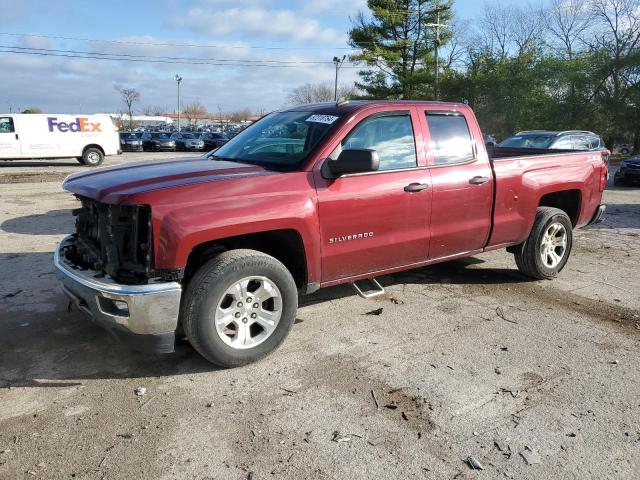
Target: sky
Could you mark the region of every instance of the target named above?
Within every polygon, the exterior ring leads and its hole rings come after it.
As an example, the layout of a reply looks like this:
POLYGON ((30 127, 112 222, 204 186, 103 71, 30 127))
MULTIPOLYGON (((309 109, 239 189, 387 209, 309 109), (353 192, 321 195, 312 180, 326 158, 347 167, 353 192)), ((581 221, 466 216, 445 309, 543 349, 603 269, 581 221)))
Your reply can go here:
MULTIPOLYGON (((118 90, 124 87, 137 89, 141 95, 136 111, 148 106, 174 112, 177 107, 177 86, 173 76, 180 74, 183 79, 181 86, 182 106, 198 100, 212 113, 227 112, 248 107, 257 113, 270 111, 284 106, 288 94, 295 88, 306 83, 333 82, 334 70, 332 57, 348 54, 347 33, 351 25, 349 17, 366 8, 366 0, 308 0, 295 2, 278 0, 176 0, 88 2, 84 1, 0 0, 0 71, 3 75, 0 93, 0 112, 19 111, 34 105, 49 113, 81 113, 116 112, 124 109, 118 90), (107 60, 114 53, 129 60, 107 60), (142 56, 155 59, 152 63, 139 61, 142 56), (101 59, 74 58, 90 55, 101 59)), ((480 0, 455 0, 455 9, 457 18, 471 19, 483 8, 480 0)), ((357 77, 357 68, 346 64, 340 71, 341 83, 352 83, 357 77)), ((500 4, 517 4, 519 0, 500 0, 500 4)))

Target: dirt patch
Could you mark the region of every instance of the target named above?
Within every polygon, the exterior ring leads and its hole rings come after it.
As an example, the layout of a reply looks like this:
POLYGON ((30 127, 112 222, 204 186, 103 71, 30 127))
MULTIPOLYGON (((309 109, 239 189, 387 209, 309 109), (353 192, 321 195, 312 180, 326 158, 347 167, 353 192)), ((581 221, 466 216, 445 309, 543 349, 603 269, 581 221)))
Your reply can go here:
POLYGON ((0 174, 0 184, 37 183, 56 182, 63 181, 70 173, 12 173, 10 174, 0 174))

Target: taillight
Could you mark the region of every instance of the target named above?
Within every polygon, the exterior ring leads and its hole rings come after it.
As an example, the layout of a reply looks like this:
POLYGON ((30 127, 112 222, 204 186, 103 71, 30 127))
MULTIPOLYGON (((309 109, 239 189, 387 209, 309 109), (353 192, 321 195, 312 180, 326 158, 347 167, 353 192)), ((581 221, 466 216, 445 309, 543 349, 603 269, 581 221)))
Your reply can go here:
POLYGON ((599 190, 600 192, 604 192, 606 187, 607 181, 607 175, 608 169, 606 165, 602 165, 600 168, 600 179, 599 190))

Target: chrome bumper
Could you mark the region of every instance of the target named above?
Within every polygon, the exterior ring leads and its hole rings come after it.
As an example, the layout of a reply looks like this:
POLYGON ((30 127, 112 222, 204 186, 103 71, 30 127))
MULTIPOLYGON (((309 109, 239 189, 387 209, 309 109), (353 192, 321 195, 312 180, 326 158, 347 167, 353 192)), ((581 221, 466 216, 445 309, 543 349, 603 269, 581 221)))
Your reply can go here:
POLYGON ((80 310, 86 314, 96 323, 110 331, 120 340, 136 349, 158 353, 172 352, 178 320, 182 289, 179 283, 171 282, 143 285, 125 285, 116 283, 108 277, 96 278, 97 272, 90 270, 81 270, 67 261, 61 253, 73 240, 73 237, 67 237, 59 244, 54 253, 54 263, 64 292, 76 306, 80 310))
POLYGON ((597 209, 594 215, 588 225, 592 225, 602 223, 604 220, 606 210, 606 206, 604 205, 600 205, 597 209))

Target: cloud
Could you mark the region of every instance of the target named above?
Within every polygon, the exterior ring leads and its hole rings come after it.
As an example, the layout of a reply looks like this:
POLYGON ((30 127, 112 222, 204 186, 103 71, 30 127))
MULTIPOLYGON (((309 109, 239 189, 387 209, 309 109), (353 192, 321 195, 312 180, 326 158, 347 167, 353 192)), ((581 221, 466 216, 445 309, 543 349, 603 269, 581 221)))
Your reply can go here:
POLYGON ((223 35, 227 34, 250 35, 255 38, 273 37, 299 41, 311 41, 333 45, 344 45, 346 41, 346 35, 331 28, 324 28, 318 20, 304 16, 300 13, 290 10, 269 9, 250 7, 236 7, 224 9, 217 9, 204 5, 198 5, 190 9, 183 15, 171 20, 171 26, 185 28, 210 35, 223 35))
MULTIPOLYGON (((116 87, 123 86, 139 89, 142 98, 136 107, 139 112, 144 106, 165 107, 171 112, 176 107, 176 84, 172 77, 179 72, 183 77, 181 92, 184 105, 198 99, 211 112, 218 112, 218 104, 223 111, 249 107, 255 111, 276 109, 283 105, 289 92, 303 84, 333 80, 333 64, 303 64, 295 68, 243 67, 131 62, 35 56, 0 53, 0 69, 3 73, 3 95, 0 99, 0 111, 8 110, 9 103, 14 110, 34 106, 51 113, 81 113, 116 112, 124 108, 116 87)), ((118 38, 118 41, 139 43, 135 46, 128 43, 60 43, 52 41, 45 45, 41 40, 26 40, 15 43, 25 45, 35 42, 34 47, 58 48, 117 54, 186 57, 201 59, 307 61, 330 58, 331 51, 302 52, 258 50, 252 49, 244 42, 223 42, 211 40, 218 48, 194 48, 165 46, 160 44, 197 43, 183 39, 147 36, 118 38)), ((355 79, 355 69, 343 69, 340 75, 345 84, 355 79)))

